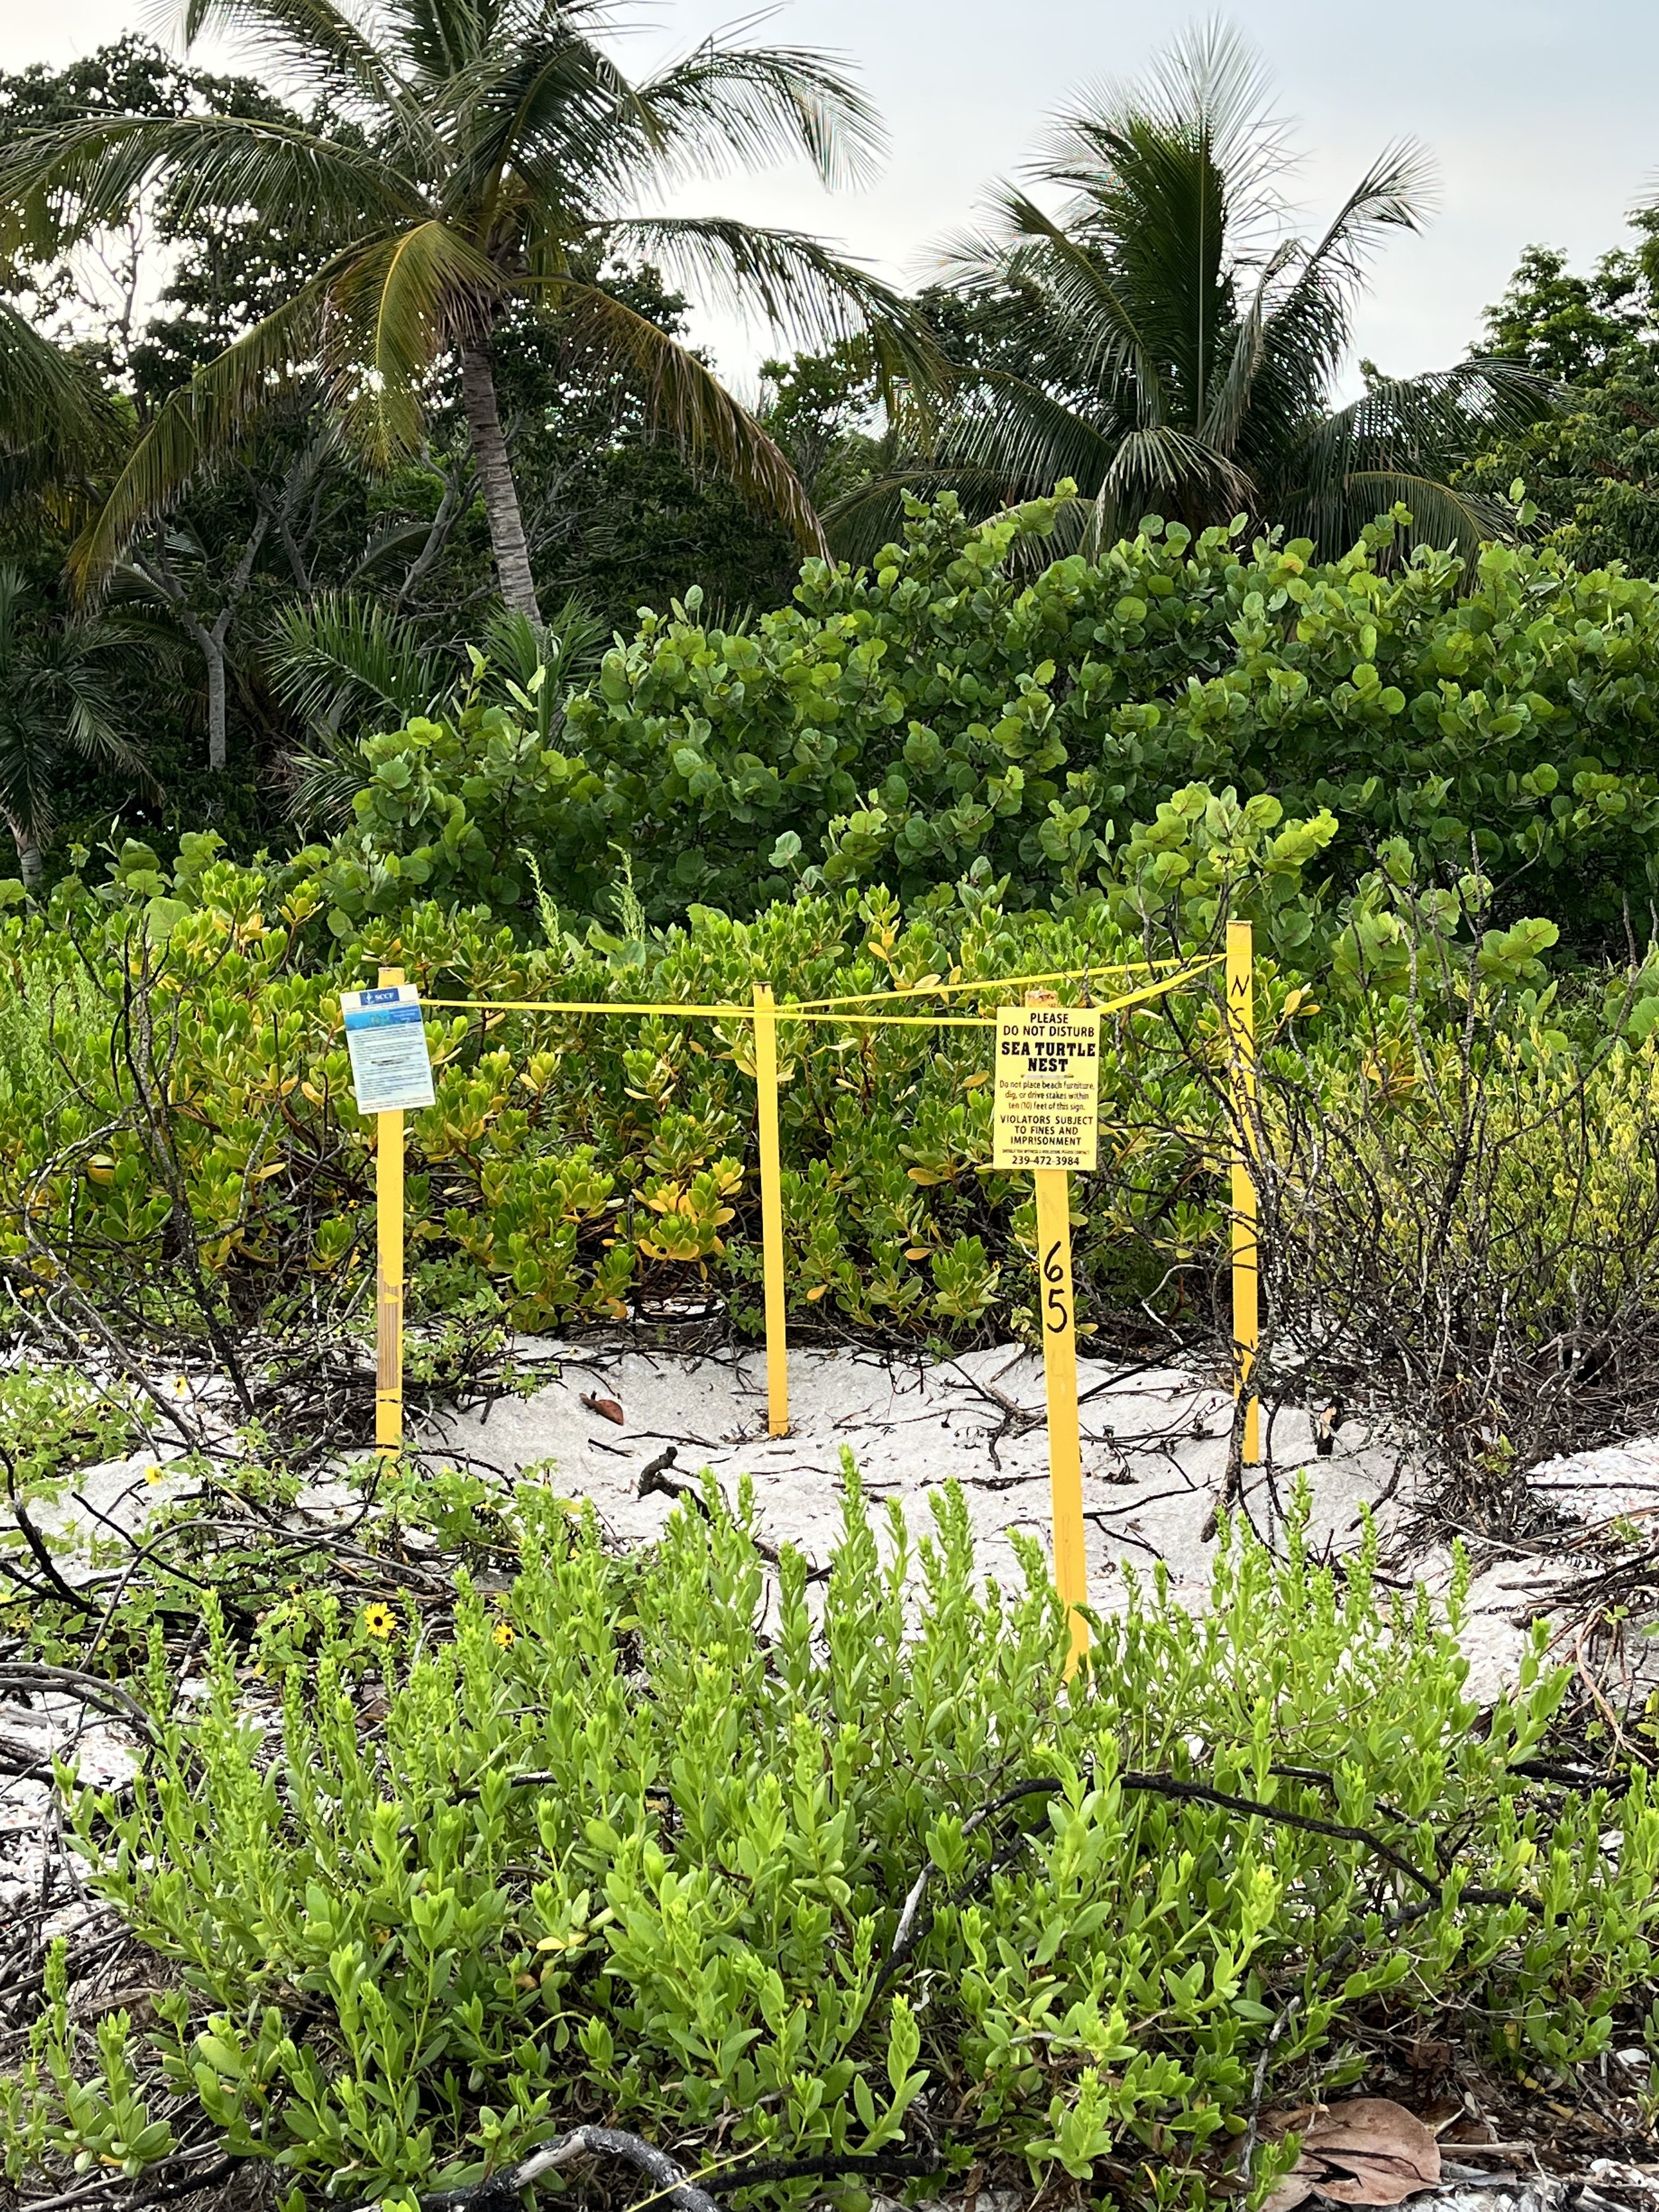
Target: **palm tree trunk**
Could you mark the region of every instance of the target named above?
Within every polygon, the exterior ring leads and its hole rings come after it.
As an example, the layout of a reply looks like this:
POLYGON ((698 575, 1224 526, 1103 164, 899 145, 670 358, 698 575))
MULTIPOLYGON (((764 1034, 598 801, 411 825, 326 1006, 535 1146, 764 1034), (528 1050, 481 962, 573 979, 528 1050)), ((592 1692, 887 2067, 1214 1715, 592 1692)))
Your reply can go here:
POLYGON ((469 344, 461 349, 463 402, 486 509, 501 597, 507 607, 539 623, 540 617, 520 508, 500 416, 491 360, 486 347, 469 344))
POLYGON ((26 889, 33 893, 40 883, 44 869, 42 848, 35 835, 15 816, 8 815, 6 820, 14 839, 18 858, 20 877, 26 889))

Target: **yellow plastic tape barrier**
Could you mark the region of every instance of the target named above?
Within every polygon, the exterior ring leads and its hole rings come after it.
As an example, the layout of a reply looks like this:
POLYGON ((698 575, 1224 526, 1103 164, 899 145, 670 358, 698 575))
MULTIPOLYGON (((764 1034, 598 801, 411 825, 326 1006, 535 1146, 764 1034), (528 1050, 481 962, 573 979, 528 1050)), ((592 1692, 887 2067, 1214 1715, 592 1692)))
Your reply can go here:
MULTIPOLYGON (((516 1001, 475 999, 422 999, 422 1005, 435 1010, 567 1013, 583 1015, 754 1020, 755 1006, 739 1003, 708 1005, 670 1001, 646 1002, 516 1001)), ((910 995, 897 991, 842 1001, 780 1002, 768 1008, 778 1022, 830 1023, 842 1026, 871 1024, 939 1027, 996 1027, 995 1015, 853 1013, 831 1010, 842 1005, 867 1004, 873 999, 910 995)), ((1095 1004, 1103 1013, 1120 1010, 1163 996, 1221 963, 1226 956, 1218 954, 1133 991, 1095 1004)), ((990 979, 970 988, 1013 989, 1053 980, 1043 976, 990 979)), ((1082 980, 1085 971, 1069 971, 1065 980, 1082 980)), ((964 986, 938 986, 939 989, 968 988, 964 986)))

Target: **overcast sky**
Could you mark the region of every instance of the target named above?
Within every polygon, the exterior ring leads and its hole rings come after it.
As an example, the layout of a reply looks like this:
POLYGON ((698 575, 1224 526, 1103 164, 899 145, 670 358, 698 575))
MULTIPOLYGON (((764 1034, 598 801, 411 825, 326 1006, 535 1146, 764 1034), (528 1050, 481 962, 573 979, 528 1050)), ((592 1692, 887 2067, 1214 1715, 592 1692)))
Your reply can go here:
MULTIPOLYGON (((1293 187, 1314 219, 1328 211, 1384 143, 1403 134, 1424 140, 1440 164, 1440 209, 1425 235, 1396 240, 1382 257, 1357 324, 1358 349, 1395 374, 1439 365, 1462 353, 1528 241, 1550 242, 1583 264, 1623 235, 1625 211, 1659 175, 1659 7, 1638 0, 1393 0, 1382 6, 1314 8, 1305 0, 1237 0, 1223 11, 1260 46, 1307 154, 1293 187)), ((826 196, 805 173, 708 185, 678 204, 816 229, 903 282, 926 281, 935 241, 969 215, 987 181, 1018 167, 1046 116, 1091 79, 1129 76, 1179 27, 1208 9, 1079 0, 793 0, 774 15, 762 36, 834 50, 855 64, 889 125, 892 153, 882 180, 862 193, 826 196)), ((0 0, 0 67, 67 59, 154 18, 147 0, 0 0)), ((733 0, 659 0, 623 50, 634 70, 732 21, 733 0)), ((768 349, 764 336, 705 325, 725 368, 738 374, 768 349)))

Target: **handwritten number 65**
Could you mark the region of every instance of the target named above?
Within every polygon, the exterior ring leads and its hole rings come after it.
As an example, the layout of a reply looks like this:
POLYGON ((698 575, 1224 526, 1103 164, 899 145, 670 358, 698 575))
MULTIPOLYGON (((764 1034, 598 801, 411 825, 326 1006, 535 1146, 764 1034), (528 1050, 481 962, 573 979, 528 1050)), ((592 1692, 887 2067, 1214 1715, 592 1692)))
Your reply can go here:
POLYGON ((1042 1273, 1048 1286, 1044 1301, 1048 1330, 1055 1333, 1062 1332, 1069 1326, 1064 1286, 1066 1272, 1059 1259, 1060 1243, 1057 1239, 1044 1258, 1042 1273))

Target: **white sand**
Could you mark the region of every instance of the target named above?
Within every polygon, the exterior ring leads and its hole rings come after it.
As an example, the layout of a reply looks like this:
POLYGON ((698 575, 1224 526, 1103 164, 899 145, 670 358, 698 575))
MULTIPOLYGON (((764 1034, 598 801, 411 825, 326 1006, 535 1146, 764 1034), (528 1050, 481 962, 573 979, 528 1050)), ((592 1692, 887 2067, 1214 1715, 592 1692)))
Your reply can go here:
MULTIPOLYGON (((672 1480, 695 1481, 706 1468, 732 1499, 744 1476, 752 1481, 761 1534, 825 1564, 840 1531, 844 1452, 852 1454, 872 1501, 899 1500, 914 1532, 929 1527, 928 1495, 952 1478, 963 1486, 984 1571, 1009 1583, 1020 1574, 1010 1536, 1018 1530, 1048 1546, 1048 1474, 1041 1358, 1012 1344, 939 1364, 891 1360, 850 1350, 792 1352, 790 1434, 768 1437, 763 1358, 757 1352, 699 1358, 529 1339, 518 1346, 520 1365, 546 1378, 534 1395, 436 1420, 419 1441, 432 1455, 513 1479, 530 1470, 565 1495, 590 1499, 618 1542, 651 1541, 662 1530, 672 1501, 637 1493, 641 1473, 672 1445, 672 1480), (620 1425, 593 1411, 583 1398, 613 1399, 623 1411, 620 1425)), ((1229 1394, 1206 1378, 1175 1370, 1138 1371, 1085 1361, 1079 1389, 1090 1598, 1103 1612, 1123 1603, 1125 1567, 1146 1573, 1162 1560, 1181 1602, 1204 1603, 1216 1545, 1208 1530, 1225 1477, 1231 1407, 1229 1394)), ((1379 1499, 1386 1571, 1444 1591, 1451 1563, 1443 1550, 1413 1555, 1405 1543, 1414 1474, 1351 1424, 1339 1431, 1331 1457, 1316 1456, 1309 1415, 1293 1412, 1274 1423, 1272 1469, 1248 1470, 1243 1503, 1262 1533, 1278 1536, 1298 1476, 1310 1486, 1311 1545, 1342 1555, 1359 1542, 1361 1505, 1379 1499)), ((1522 1553, 1487 1566, 1475 1582, 1463 1638, 1474 1695, 1490 1700, 1515 1676, 1530 1619, 1547 1611, 1561 1577, 1583 1570, 1567 1534, 1555 1557, 1522 1553)), ((88 1540, 116 1558, 155 1506, 188 1486, 169 1459, 148 1449, 82 1472, 38 1524, 83 1549, 63 1565, 72 1578, 89 1572, 88 1540)), ((1534 1480, 1580 1534, 1659 1513, 1659 1437, 1540 1467, 1534 1480)), ((45 1782, 0 1779, 0 1904, 38 1889, 49 1809, 45 1782)), ((88 1780, 121 1780, 131 1766, 120 1732, 66 1705, 62 1712, 15 1715, 9 1732, 77 1758, 88 1780)), ((333 1481, 308 1494, 313 1512, 351 1514, 361 1503, 346 1484, 333 1481)), ((212 1384, 191 1384, 195 1411, 219 1424, 212 1384)))

